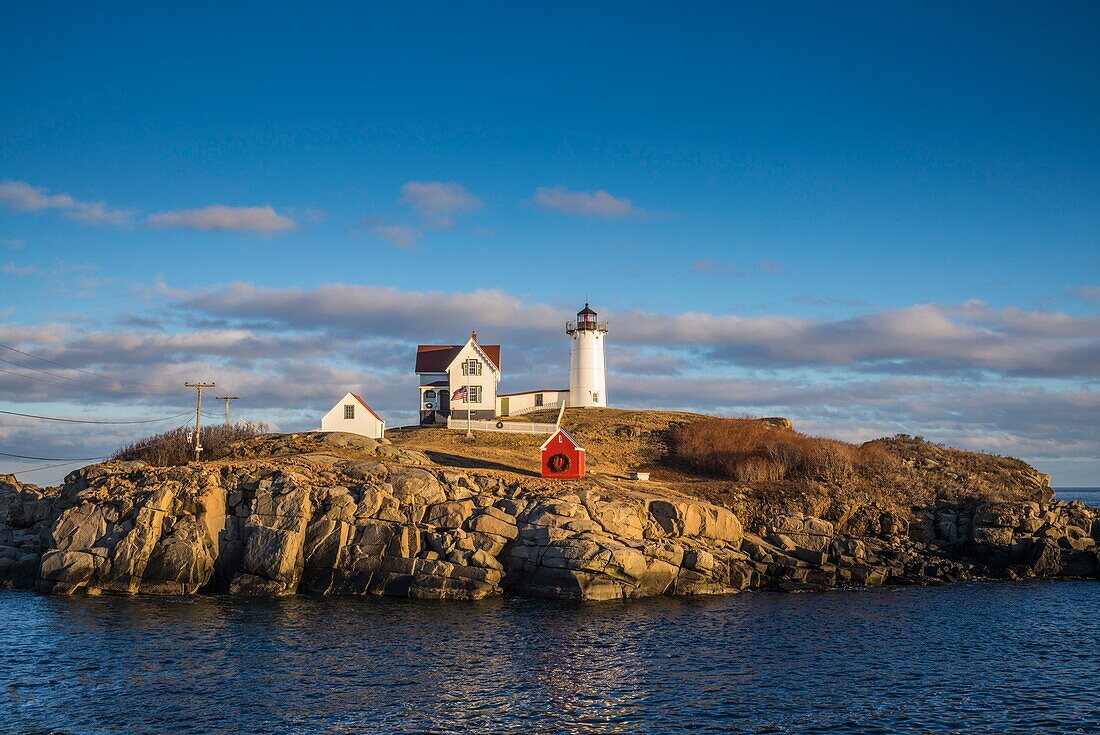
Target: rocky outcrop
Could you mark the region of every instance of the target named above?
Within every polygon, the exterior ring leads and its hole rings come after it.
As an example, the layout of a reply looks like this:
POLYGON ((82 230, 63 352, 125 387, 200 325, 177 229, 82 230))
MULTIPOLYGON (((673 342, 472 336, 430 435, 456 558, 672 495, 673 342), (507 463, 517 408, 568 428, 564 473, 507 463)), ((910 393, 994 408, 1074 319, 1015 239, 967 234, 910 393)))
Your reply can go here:
MULTIPOLYGON (((666 488, 600 479, 552 483, 501 472, 443 470, 418 453, 396 454, 371 439, 369 446, 351 446, 353 457, 321 451, 288 454, 278 461, 247 456, 221 464, 163 468, 114 461, 70 474, 62 488, 43 490, 0 476, 0 583, 56 594, 191 594, 210 590, 237 596, 330 595, 382 595, 438 599, 477 599, 503 594, 594 600, 729 593, 747 589, 818 590, 837 586, 942 583, 982 576, 1100 577, 1100 512, 1076 502, 942 503, 906 518, 865 508, 827 520, 802 513, 779 513, 746 529, 730 509, 675 494, 666 488)), ((282 456, 275 440, 264 450, 282 456)))

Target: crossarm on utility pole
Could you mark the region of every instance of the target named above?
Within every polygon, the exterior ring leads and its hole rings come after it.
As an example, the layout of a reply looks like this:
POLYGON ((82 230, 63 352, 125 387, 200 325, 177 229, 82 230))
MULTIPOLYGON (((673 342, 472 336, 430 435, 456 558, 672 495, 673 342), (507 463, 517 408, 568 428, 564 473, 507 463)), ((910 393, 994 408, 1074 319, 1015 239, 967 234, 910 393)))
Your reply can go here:
POLYGON ((237 396, 224 395, 216 398, 225 402, 225 424, 227 427, 231 425, 230 414, 230 402, 240 398, 237 396))

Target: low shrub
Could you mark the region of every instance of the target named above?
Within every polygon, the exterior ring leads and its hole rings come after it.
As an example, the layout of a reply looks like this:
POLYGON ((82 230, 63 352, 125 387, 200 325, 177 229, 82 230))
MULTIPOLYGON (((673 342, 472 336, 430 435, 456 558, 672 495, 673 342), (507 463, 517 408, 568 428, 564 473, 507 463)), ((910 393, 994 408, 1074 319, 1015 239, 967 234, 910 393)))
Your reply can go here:
POLYGON ((673 460, 684 469, 743 482, 812 481, 834 484, 846 483, 855 476, 872 477, 891 468, 896 460, 880 446, 859 446, 835 440, 805 435, 784 426, 748 418, 730 419, 708 418, 672 427, 671 434, 673 460))
MULTIPOLYGON (((194 430, 182 427, 141 439, 115 452, 111 459, 131 461, 139 460, 154 466, 171 466, 186 465, 194 459, 194 430)), ((223 424, 202 427, 201 444, 203 448, 201 458, 205 461, 215 460, 227 456, 230 445, 234 442, 268 433, 268 426, 240 423, 227 426, 223 424)))

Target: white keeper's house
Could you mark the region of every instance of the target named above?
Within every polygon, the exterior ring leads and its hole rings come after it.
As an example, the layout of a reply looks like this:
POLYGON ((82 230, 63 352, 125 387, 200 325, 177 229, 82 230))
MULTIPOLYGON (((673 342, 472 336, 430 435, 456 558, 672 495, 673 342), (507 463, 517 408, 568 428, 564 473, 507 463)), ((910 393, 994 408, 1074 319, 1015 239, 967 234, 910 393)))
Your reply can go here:
POLYGON ((596 312, 586 304, 574 321, 567 322, 565 331, 571 338, 570 361, 570 383, 568 388, 531 390, 501 394, 498 389, 502 374, 500 345, 479 344, 476 332, 462 345, 418 345, 414 370, 419 378, 419 412, 421 425, 444 423, 449 419, 487 420, 525 413, 543 408, 558 408, 564 403, 571 407, 605 407, 607 403, 605 380, 604 351, 607 323, 598 321, 596 312))
POLYGON ((320 431, 337 431, 353 433, 377 439, 383 438, 385 429, 385 422, 366 402, 361 396, 353 392, 349 392, 322 417, 320 431))

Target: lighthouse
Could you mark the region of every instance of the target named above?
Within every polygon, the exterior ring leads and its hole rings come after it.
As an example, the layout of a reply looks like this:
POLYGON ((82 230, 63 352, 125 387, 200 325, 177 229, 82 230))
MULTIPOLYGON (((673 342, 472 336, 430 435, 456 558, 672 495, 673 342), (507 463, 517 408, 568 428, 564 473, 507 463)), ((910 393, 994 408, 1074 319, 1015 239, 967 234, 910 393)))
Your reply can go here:
POLYGON ((583 309, 577 313, 576 321, 567 323, 566 332, 571 338, 570 362, 569 407, 607 407, 605 375, 604 344, 608 330, 606 322, 599 322, 595 311, 586 303, 583 309))

